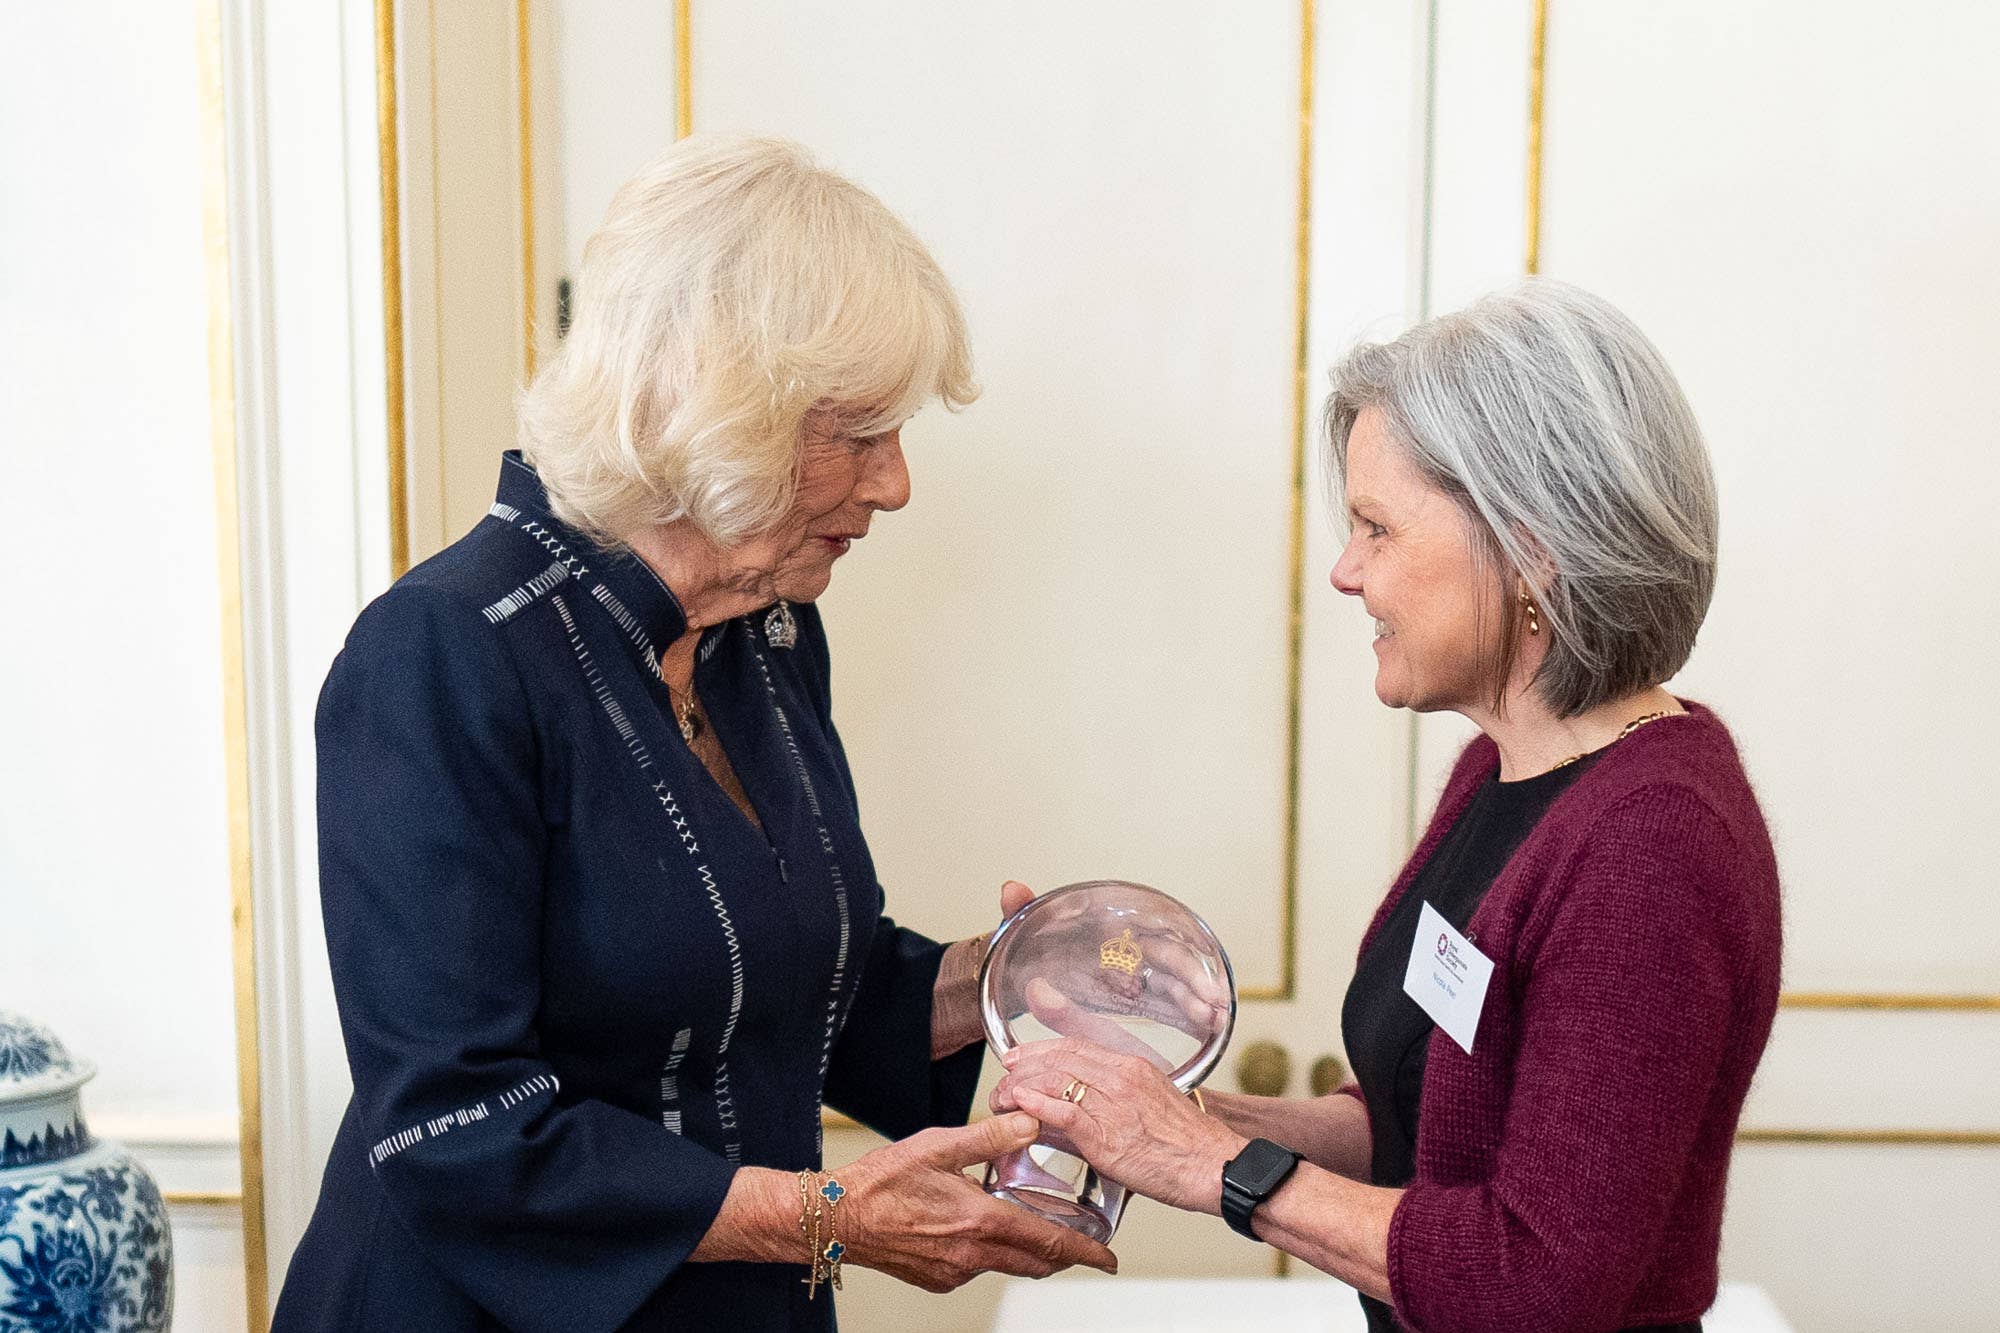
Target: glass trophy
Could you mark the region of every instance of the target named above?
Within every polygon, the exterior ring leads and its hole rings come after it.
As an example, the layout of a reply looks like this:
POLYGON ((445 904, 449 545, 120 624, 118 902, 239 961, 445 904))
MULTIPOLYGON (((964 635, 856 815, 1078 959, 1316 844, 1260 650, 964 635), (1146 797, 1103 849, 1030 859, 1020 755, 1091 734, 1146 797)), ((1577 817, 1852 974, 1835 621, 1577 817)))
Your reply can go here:
MULTIPOLYGON (((1173 897, 1135 882, 1104 880, 1069 885, 1038 897, 1006 921, 992 939, 978 982, 987 1042, 997 1054, 1031 1041, 1068 1036, 1148 1059, 1185 1092, 1200 1084, 1222 1058, 1233 1027, 1236 994, 1227 953, 1203 919, 1173 897)), ((987 1191, 1105 1243, 1115 1234, 1127 1200, 1125 1187, 1100 1176, 1052 1126, 1035 1143, 990 1162, 984 1181, 987 1191)))

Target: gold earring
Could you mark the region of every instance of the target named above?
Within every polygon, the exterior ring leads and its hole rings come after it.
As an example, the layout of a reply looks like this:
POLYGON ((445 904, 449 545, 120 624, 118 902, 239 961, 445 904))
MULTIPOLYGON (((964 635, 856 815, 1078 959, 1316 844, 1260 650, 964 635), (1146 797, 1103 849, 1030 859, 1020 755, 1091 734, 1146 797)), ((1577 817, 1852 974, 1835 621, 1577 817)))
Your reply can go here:
POLYGON ((1539 635, 1540 629, 1537 606, 1524 592, 1519 595, 1528 619, 1528 630, 1531 635, 1539 635))

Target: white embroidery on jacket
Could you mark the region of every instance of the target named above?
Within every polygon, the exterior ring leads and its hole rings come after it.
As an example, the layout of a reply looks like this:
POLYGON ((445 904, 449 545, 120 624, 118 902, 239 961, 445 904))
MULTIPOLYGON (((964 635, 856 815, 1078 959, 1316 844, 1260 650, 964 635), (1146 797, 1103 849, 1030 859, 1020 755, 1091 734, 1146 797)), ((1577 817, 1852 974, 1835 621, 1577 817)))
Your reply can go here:
POLYGON ((676 1034, 673 1040, 669 1057, 664 1066, 660 1084, 663 1127, 677 1135, 682 1133, 682 1114, 678 1107, 679 1096, 678 1071, 692 1042, 692 1028, 682 1028, 676 1034))
POLYGON ((629 636, 651 670, 655 672, 659 671, 659 656, 650 639, 636 617, 606 585, 600 582, 591 587, 591 595, 600 602, 629 636))
POLYGON ((561 1084, 554 1074, 534 1076, 500 1093, 434 1117, 381 1140, 370 1149, 369 1158, 371 1168, 419 1143, 436 1140, 457 1129, 488 1119, 492 1113, 488 1101, 498 1101, 500 1110, 510 1110, 537 1096, 556 1092, 561 1084))
POLYGON ((754 632, 749 639, 772 709, 812 815, 832 883, 839 926, 835 966, 828 992, 818 1084, 815 1094, 816 1105, 823 1103, 825 1079, 830 1068, 831 1051, 843 1023, 842 996, 850 946, 851 924, 849 898, 837 851, 802 755, 775 686, 767 658, 757 646, 754 632))
MULTIPOLYGON (((726 1056, 741 1012, 744 993, 744 968, 740 943, 720 890, 707 863, 695 865, 721 929, 728 955, 732 981, 730 1006, 718 1040, 714 1090, 718 1119, 725 1138, 723 1154, 732 1165, 741 1165, 742 1154, 726 1056)), ((563 596, 555 593, 549 600, 561 618, 574 654, 586 679, 640 770, 641 776, 648 779, 661 811, 671 821, 686 853, 692 857, 699 854, 699 846, 674 796, 663 780, 653 779, 653 760, 598 670, 563 596)), ((666 863, 659 862, 661 872, 666 873, 666 863)))
POLYGON ((540 574, 505 597, 483 609, 484 616, 493 624, 501 624, 562 583, 568 576, 565 566, 559 561, 552 564, 540 574))

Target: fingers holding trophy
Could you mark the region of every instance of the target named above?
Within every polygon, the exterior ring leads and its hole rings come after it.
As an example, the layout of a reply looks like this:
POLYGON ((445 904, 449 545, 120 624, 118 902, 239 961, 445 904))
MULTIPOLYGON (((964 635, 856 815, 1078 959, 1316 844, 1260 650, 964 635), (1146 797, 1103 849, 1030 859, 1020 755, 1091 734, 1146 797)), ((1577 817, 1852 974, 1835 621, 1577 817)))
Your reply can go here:
MULTIPOLYGON (((978 983, 985 1036, 996 1057, 1027 1043, 1058 1037, 1079 1038, 1121 1055, 1143 1057, 1183 1092, 1193 1091, 1221 1061, 1233 1027, 1236 1005, 1233 976, 1225 950, 1202 918, 1168 894, 1130 881, 1102 880, 1073 884, 1033 899, 1012 914, 990 941, 978 983)), ((984 1184, 989 1192, 1104 1243, 1115 1233, 1129 1195, 1123 1186, 1099 1175, 1056 1128, 1045 1126, 1036 1141, 990 1162, 984 1184)), ((1064 1099, 1080 1106, 1093 1090, 1082 1081, 1063 1091, 1064 1099)))

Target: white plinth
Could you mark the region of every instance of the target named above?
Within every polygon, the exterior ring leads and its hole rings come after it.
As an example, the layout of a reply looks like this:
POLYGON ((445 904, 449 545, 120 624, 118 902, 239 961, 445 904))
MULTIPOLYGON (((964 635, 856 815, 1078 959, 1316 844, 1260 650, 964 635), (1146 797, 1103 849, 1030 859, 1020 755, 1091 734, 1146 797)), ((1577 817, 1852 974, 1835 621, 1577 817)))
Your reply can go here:
MULTIPOLYGON (((1330 1278, 1175 1280, 1082 1277, 1036 1282, 1017 1278, 1006 1283, 994 1325, 995 1333, 1264 1333, 1281 1330, 1303 1333, 1365 1333, 1365 1322, 1352 1289, 1330 1278)), ((1723 1284, 1714 1308, 1703 1317, 1704 1333, 1794 1333, 1761 1288, 1745 1284, 1723 1284)))

